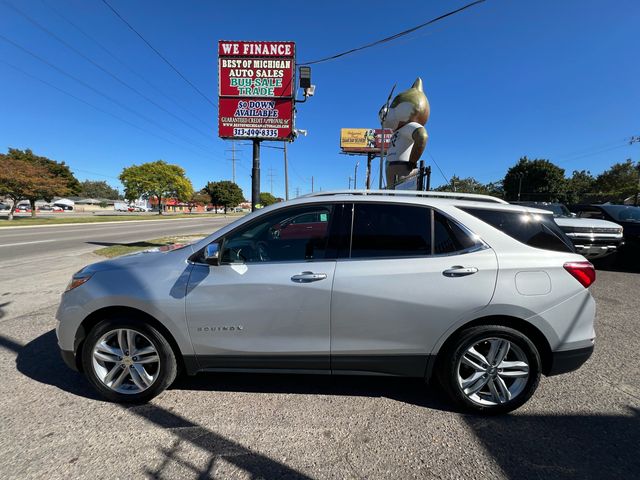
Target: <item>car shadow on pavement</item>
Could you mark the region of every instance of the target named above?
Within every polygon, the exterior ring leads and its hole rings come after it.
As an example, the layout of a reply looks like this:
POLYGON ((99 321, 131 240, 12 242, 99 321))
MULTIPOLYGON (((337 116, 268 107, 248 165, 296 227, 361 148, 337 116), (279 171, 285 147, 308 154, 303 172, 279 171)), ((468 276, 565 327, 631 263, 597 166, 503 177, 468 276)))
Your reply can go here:
MULTIPOLYGON (((296 394, 383 397, 413 405, 452 412, 451 405, 434 389, 430 389, 422 380, 390 377, 364 377, 288 374, 214 373, 205 373, 194 376, 180 376, 170 388, 183 390, 258 393, 289 393, 296 394)), ((19 371, 28 377, 40 382, 55 386, 69 393, 91 399, 100 399, 83 375, 68 368, 61 359, 56 339, 55 332, 51 330, 19 349, 16 364, 19 371)))
MULTIPOLYGON (((246 472, 250 478, 309 479, 310 477, 276 460, 270 458, 246 447, 186 418, 153 403, 141 405, 119 405, 127 412, 141 418, 158 427, 169 431, 177 438, 170 449, 160 447, 163 459, 156 467, 143 466, 146 474, 154 478, 165 477, 165 470, 187 469, 196 474, 197 478, 215 478, 216 463, 222 461, 246 472), (204 467, 192 464, 178 455, 176 449, 182 443, 189 444, 210 453, 204 467)), ((18 371, 35 381, 57 387, 69 393, 94 400, 101 400, 81 374, 66 367, 61 359, 56 342, 55 332, 52 330, 23 346, 16 341, 0 334, 0 347, 17 354, 16 363, 18 371)), ((125 478, 129 477, 131 472, 127 472, 125 478)))
POLYGON ((638 450, 640 443, 640 409, 629 407, 629 415, 523 415, 517 414, 495 417, 465 416, 466 422, 487 450, 498 463, 507 477, 513 479, 625 479, 638 478, 640 470, 640 457, 638 450))
POLYGON ((386 398, 416 406, 445 411, 455 411, 447 400, 443 398, 437 389, 429 386, 421 379, 381 376, 358 376, 262 373, 201 373, 195 376, 182 376, 176 380, 170 389, 228 392, 315 395, 325 395, 386 398))

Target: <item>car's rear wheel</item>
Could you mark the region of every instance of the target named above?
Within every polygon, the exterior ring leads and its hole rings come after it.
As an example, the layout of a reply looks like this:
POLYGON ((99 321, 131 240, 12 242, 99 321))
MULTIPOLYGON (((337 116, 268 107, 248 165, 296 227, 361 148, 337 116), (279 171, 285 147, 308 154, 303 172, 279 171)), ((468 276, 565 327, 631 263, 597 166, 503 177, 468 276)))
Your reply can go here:
POLYGON ((511 411, 521 406, 533 395, 539 383, 541 368, 540 356, 534 344, 521 332, 507 327, 496 325, 472 327, 463 331, 449 344, 439 360, 437 375, 442 386, 452 400, 467 410, 483 413, 503 413, 511 411))
POLYGON ((138 403, 146 402, 161 393, 174 381, 177 371, 177 363, 173 350, 163 335, 150 325, 123 320, 106 319, 97 324, 89 333, 84 343, 82 354, 83 369, 92 385, 107 399, 115 402, 138 403))

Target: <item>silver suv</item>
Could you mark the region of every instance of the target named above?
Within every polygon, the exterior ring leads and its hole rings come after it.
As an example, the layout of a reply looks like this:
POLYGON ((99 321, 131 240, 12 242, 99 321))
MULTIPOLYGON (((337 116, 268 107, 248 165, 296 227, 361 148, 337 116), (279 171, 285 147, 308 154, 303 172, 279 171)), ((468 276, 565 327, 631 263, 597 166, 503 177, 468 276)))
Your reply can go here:
POLYGON ((236 221, 197 243, 168 251, 139 253, 87 266, 73 276, 59 308, 57 333, 63 358, 69 366, 83 371, 96 389, 110 401, 145 402, 169 387, 179 372, 243 371, 394 375, 435 379, 457 405, 470 410, 495 413, 510 411, 525 403, 535 391, 541 375, 554 375, 576 369, 588 359, 594 347, 594 301, 587 287, 596 279, 593 266, 577 253, 548 211, 498 203, 493 198, 476 195, 379 191, 346 191, 312 195, 266 208, 236 221))

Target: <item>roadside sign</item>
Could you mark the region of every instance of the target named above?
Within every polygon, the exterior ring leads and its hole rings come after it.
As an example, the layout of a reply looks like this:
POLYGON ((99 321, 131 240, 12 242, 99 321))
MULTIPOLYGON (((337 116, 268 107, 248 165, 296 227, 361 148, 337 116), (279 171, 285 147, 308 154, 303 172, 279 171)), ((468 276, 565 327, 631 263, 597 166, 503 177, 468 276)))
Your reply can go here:
MULTIPOLYGON (((340 147, 344 152, 353 153, 379 153, 382 144, 383 130, 379 129, 345 128, 341 128, 340 147)), ((389 148, 391 136, 393 132, 389 129, 385 129, 384 137, 385 145, 385 149, 389 148)))
POLYGON ((221 98, 219 102, 219 135, 223 138, 260 138, 276 140, 289 138, 293 131, 292 122, 292 103, 290 99, 240 98, 221 98))
POLYGON ((219 137, 224 138, 251 138, 273 140, 282 140, 291 139, 293 132, 293 105, 295 89, 295 42, 237 41, 220 41, 218 43, 219 101, 219 137))

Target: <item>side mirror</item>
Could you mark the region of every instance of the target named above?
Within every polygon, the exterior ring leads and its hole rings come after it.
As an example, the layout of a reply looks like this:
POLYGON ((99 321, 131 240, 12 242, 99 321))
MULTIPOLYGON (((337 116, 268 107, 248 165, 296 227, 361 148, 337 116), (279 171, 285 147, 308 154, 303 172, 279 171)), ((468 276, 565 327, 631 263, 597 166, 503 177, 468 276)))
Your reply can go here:
POLYGON ((220 264, 220 244, 215 242, 209 244, 205 247, 204 254, 204 260, 207 264, 216 266, 220 264))

